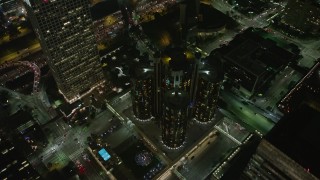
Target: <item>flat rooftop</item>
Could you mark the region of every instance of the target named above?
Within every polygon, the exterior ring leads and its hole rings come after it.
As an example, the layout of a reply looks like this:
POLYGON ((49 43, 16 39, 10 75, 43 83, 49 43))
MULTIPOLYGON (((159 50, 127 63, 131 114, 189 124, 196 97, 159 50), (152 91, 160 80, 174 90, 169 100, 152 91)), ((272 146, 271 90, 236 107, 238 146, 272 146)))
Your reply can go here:
POLYGON ((200 6, 200 14, 202 14, 202 18, 198 23, 198 28, 201 29, 207 30, 208 29, 217 30, 223 27, 234 27, 238 25, 233 19, 209 5, 201 3, 200 6))
POLYGON ((311 0, 298 1, 296 0, 290 0, 287 5, 285 9, 284 13, 282 17, 282 22, 302 31, 306 33, 309 33, 318 34, 320 29, 320 22, 319 24, 320 16, 320 5, 315 2, 311 0))
POLYGON ((242 43, 225 56, 226 58, 239 66, 245 69, 256 76, 258 76, 263 73, 264 73, 266 69, 265 67, 266 66, 252 58, 252 54, 259 49, 259 44, 249 39, 242 43))
POLYGON ((33 118, 28 111, 19 110, 14 114, 5 119, 2 119, 0 124, 2 124, 10 129, 15 129, 21 125, 28 122, 33 120, 33 118))
POLYGON ((260 36, 258 32, 259 30, 249 28, 242 33, 236 36, 223 51, 225 51, 222 53, 227 60, 232 62, 236 64, 252 74, 258 76, 262 74, 267 71, 267 67, 276 70, 286 65, 294 59, 294 54, 280 47, 273 41, 269 39, 266 39, 260 36))
POLYGON ((289 93, 283 98, 279 104, 279 109, 285 113, 287 113, 293 110, 300 104, 304 102, 312 102, 312 104, 317 104, 313 106, 319 108, 320 110, 320 61, 314 65, 311 69, 289 93))
POLYGON ((117 0, 104 0, 106 1, 101 1, 97 3, 94 4, 90 9, 93 21, 94 20, 98 20, 115 12, 120 10, 119 4, 118 4, 117 0))

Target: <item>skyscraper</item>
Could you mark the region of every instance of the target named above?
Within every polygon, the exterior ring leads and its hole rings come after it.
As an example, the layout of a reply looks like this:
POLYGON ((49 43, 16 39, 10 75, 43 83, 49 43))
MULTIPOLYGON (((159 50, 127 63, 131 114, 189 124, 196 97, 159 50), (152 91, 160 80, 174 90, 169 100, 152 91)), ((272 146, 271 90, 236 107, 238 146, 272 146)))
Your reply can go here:
POLYGON ((18 148, 16 148, 4 134, 0 129, 0 163, 0 170, 1 168, 0 175, 0 179, 29 179, 27 180, 36 179, 42 179, 39 174, 35 171, 31 165, 27 160, 21 153, 18 148))
POLYGON ((222 67, 220 59, 212 54, 206 58, 199 65, 198 77, 195 83, 197 83, 196 90, 196 99, 194 103, 194 113, 193 115, 196 120, 200 122, 205 123, 209 122, 213 119, 215 112, 218 100, 219 93, 221 85, 223 78, 223 74, 222 67))
POLYGON ((140 120, 147 120, 151 118, 152 116, 152 93, 153 73, 154 73, 153 69, 147 66, 140 66, 135 69, 135 76, 136 80, 134 82, 134 86, 131 92, 133 112, 136 118, 140 120))
POLYGON ((173 47, 171 48, 167 48, 163 53, 155 55, 154 72, 154 108, 153 106, 154 115, 158 120, 161 119, 162 114, 162 110, 163 98, 166 92, 174 89, 177 90, 181 90, 187 92, 189 95, 192 90, 191 87, 191 82, 194 66, 194 62, 191 57, 191 52, 183 48, 179 47, 173 47))
POLYGON ((318 155, 319 149, 319 125, 320 109, 316 106, 313 105, 319 102, 311 102, 299 103, 299 107, 292 112, 284 116, 266 136, 261 142, 257 148, 256 152, 252 157, 244 170, 242 175, 243 179, 302 179, 315 180, 320 178, 319 165, 320 167, 320 158, 318 155))
POLYGON ((161 103, 162 105, 161 98, 162 78, 162 73, 163 69, 162 68, 162 64, 160 52, 156 52, 154 55, 154 86, 153 88, 154 92, 153 101, 153 105, 152 112, 154 117, 158 118, 160 117, 162 108, 161 103))
POLYGON ((191 90, 191 84, 192 74, 194 66, 194 61, 190 57, 186 56, 192 54, 185 49, 180 47, 173 47, 165 50, 162 57, 162 62, 161 73, 160 77, 162 82, 161 87, 162 101, 159 102, 162 103, 162 110, 161 114, 160 121, 162 132, 162 141, 167 147, 175 149, 181 147, 185 140, 186 132, 187 125, 189 117, 188 111, 188 107, 190 99, 189 95, 191 90))
POLYGON ((102 70, 99 63, 99 58, 93 32, 91 27, 92 23, 91 16, 89 10, 89 0, 23 0, 32 24, 37 35, 40 40, 41 46, 47 57, 48 63, 61 94, 64 96, 67 101, 71 103, 89 92, 102 81, 103 77, 102 70))
POLYGON ((164 50, 162 54, 155 55, 154 69, 153 98, 151 100, 154 106, 153 107, 155 120, 159 122, 162 132, 162 141, 167 147, 175 149, 180 147, 184 143, 188 121, 192 118, 194 118, 199 121, 206 123, 213 119, 217 103, 220 88, 223 78, 222 63, 219 56, 218 58, 214 53, 204 59, 201 59, 201 54, 197 53, 193 54, 190 50, 180 47, 172 47, 164 50))
POLYGON ((170 148, 174 148, 175 149, 181 147, 183 144, 185 140, 186 133, 187 123, 188 118, 187 113, 189 101, 188 93, 185 92, 180 90, 172 90, 167 92, 166 92, 164 97, 163 112, 163 116, 161 120, 162 136, 162 140, 164 144, 170 148))
POLYGON ((193 55, 191 52, 183 48, 177 47, 173 47, 175 48, 170 48, 163 52, 162 61, 161 76, 160 76, 162 83, 161 91, 163 96, 168 91, 175 89, 184 91, 190 94, 192 90, 191 85, 191 84, 193 73, 195 66, 193 55))

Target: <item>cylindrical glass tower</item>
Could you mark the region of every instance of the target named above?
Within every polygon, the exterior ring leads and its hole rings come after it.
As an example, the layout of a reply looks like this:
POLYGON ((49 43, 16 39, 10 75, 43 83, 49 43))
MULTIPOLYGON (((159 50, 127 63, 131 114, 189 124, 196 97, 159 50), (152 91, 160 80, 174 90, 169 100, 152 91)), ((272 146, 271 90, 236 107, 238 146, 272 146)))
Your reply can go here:
POLYGON ((176 149, 182 146, 185 140, 187 124, 187 111, 188 107, 189 97, 187 93, 183 91, 173 90, 166 92, 164 97, 163 112, 162 120, 161 124, 162 132, 162 140, 165 145, 170 148, 176 149))
POLYGON ((135 69, 135 79, 133 88, 131 92, 132 96, 132 102, 133 112, 136 118, 141 121, 150 120, 152 116, 152 89, 153 69, 148 67, 141 66, 135 69))

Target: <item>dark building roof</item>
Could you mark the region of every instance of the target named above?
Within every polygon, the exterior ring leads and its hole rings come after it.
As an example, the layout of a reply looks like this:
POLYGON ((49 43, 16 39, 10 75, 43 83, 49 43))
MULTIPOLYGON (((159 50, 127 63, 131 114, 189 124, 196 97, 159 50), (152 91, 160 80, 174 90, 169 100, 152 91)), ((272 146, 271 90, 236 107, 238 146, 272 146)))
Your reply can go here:
POLYGON ((262 13, 263 11, 267 9, 269 2, 269 1, 260 0, 256 1, 238 0, 231 0, 233 1, 228 1, 231 2, 235 7, 235 9, 243 14, 248 15, 246 16, 251 16, 251 13, 258 14, 262 13))
POLYGON ((190 53, 188 50, 182 47, 167 47, 163 53, 164 56, 167 56, 171 58, 171 59, 169 62, 169 66, 172 71, 189 71, 190 69, 190 64, 191 66, 194 62, 194 58, 187 58, 187 55, 185 54, 190 53))
POLYGON ((281 101, 279 104, 279 109, 285 113, 287 113, 293 110, 302 103, 306 102, 314 104, 319 107, 320 101, 320 61, 314 65, 311 69, 300 81, 281 101))
POLYGON ((156 21, 152 21, 146 22, 141 24, 143 28, 145 34, 149 37, 151 41, 155 44, 162 50, 169 46, 174 44, 177 45, 181 44, 181 33, 182 32, 178 31, 177 21, 179 21, 179 10, 177 10, 178 6, 174 7, 173 8, 172 6, 173 10, 164 15, 158 16, 156 15, 157 20, 156 21))
POLYGON ((105 0, 107 1, 102 1, 96 4, 90 8, 91 13, 93 21, 94 20, 98 20, 115 12, 120 10, 119 5, 117 0, 105 0))
POLYGON ((202 4, 200 4, 200 13, 202 16, 198 24, 198 28, 201 29, 217 29, 225 26, 230 20, 230 18, 221 12, 215 9, 210 5, 202 4))
POLYGON ((244 144, 243 145, 239 152, 229 163, 231 164, 229 169, 224 173, 221 179, 222 180, 236 180, 241 179, 240 177, 248 163, 253 154, 255 153, 258 146, 261 140, 261 138, 256 135, 254 135, 249 141, 248 143, 244 144))
POLYGON ((183 49, 175 48, 173 48, 168 51, 170 55, 168 55, 172 58, 171 59, 169 63, 170 67, 173 71, 177 71, 186 69, 186 67, 185 67, 187 63, 186 57, 183 51, 183 49))
POLYGON ((14 114, 3 120, 3 122, 1 122, 1 124, 6 123, 3 125, 10 129, 15 129, 19 127, 21 125, 33 120, 33 118, 30 114, 29 112, 20 110, 14 114))
POLYGON ((204 59, 202 60, 204 64, 204 67, 200 68, 199 75, 206 80, 212 82, 219 82, 223 80, 224 76, 223 66, 221 61, 221 57, 217 54, 212 53, 204 59))
POLYGON ((134 77, 138 79, 145 79, 149 78, 153 76, 153 71, 154 71, 152 67, 145 65, 139 65, 139 66, 135 68, 134 77))
POLYGON ((0 169, 2 170, 0 173, 0 179, 35 179, 38 177, 40 178, 39 174, 37 173, 22 155, 18 148, 13 146, 13 144, 3 135, 2 135, 0 131, 0 153, 0 163, 0 169))
POLYGON ((68 114, 72 113, 73 110, 78 107, 82 104, 82 102, 78 100, 78 101, 75 102, 71 104, 64 103, 59 106, 58 108, 59 108, 61 112, 65 113, 65 115, 70 115, 68 114))
POLYGON ((211 82, 218 82, 216 78, 217 77, 216 75, 216 71, 215 73, 214 69, 213 69, 205 68, 207 69, 203 69, 199 71, 199 76, 205 80, 211 82))
POLYGON ((305 33, 319 34, 320 32, 320 6, 313 0, 289 0, 287 4, 283 14, 281 22, 287 24, 295 30, 297 29, 305 33))
POLYGON ((275 126, 268 134, 266 138, 271 144, 280 150, 307 170, 311 173, 320 178, 320 173, 319 169, 320 165, 320 154, 319 156, 320 148, 320 111, 313 108, 307 104, 302 104, 297 110, 289 114, 280 120, 275 126))
POLYGON ((165 105, 170 108, 178 110, 179 109, 183 109, 188 107, 189 103, 188 93, 184 92, 185 91, 172 90, 168 92, 165 95, 164 102, 165 100, 165 105))
POLYGON ((250 35, 249 38, 245 38, 231 49, 225 57, 229 60, 245 69, 254 75, 258 76, 266 71, 268 67, 275 69, 277 69, 282 66, 288 64, 293 58, 293 54, 279 47, 274 43, 270 42, 270 40, 266 39, 260 38, 260 42, 250 38, 250 35))
POLYGON ((286 66, 291 62, 295 62, 297 60, 298 56, 277 45, 275 41, 269 39, 268 34, 264 31, 260 29, 249 28, 243 32, 237 35, 229 44, 213 51, 220 54, 224 61, 225 70, 228 74, 229 78, 234 79, 240 79, 239 84, 246 89, 254 93, 258 92, 263 93, 266 89, 266 87, 272 78, 275 73, 279 71, 286 66))

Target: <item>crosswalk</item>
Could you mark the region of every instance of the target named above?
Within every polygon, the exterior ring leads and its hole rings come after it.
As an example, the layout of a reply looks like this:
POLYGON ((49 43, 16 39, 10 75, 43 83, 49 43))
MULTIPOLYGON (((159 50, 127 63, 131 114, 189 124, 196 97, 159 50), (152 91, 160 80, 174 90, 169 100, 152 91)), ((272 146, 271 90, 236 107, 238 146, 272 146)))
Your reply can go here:
POLYGON ((70 160, 74 161, 80 158, 78 157, 83 153, 83 149, 81 148, 79 148, 71 154, 70 154, 67 156, 71 159, 70 160))

